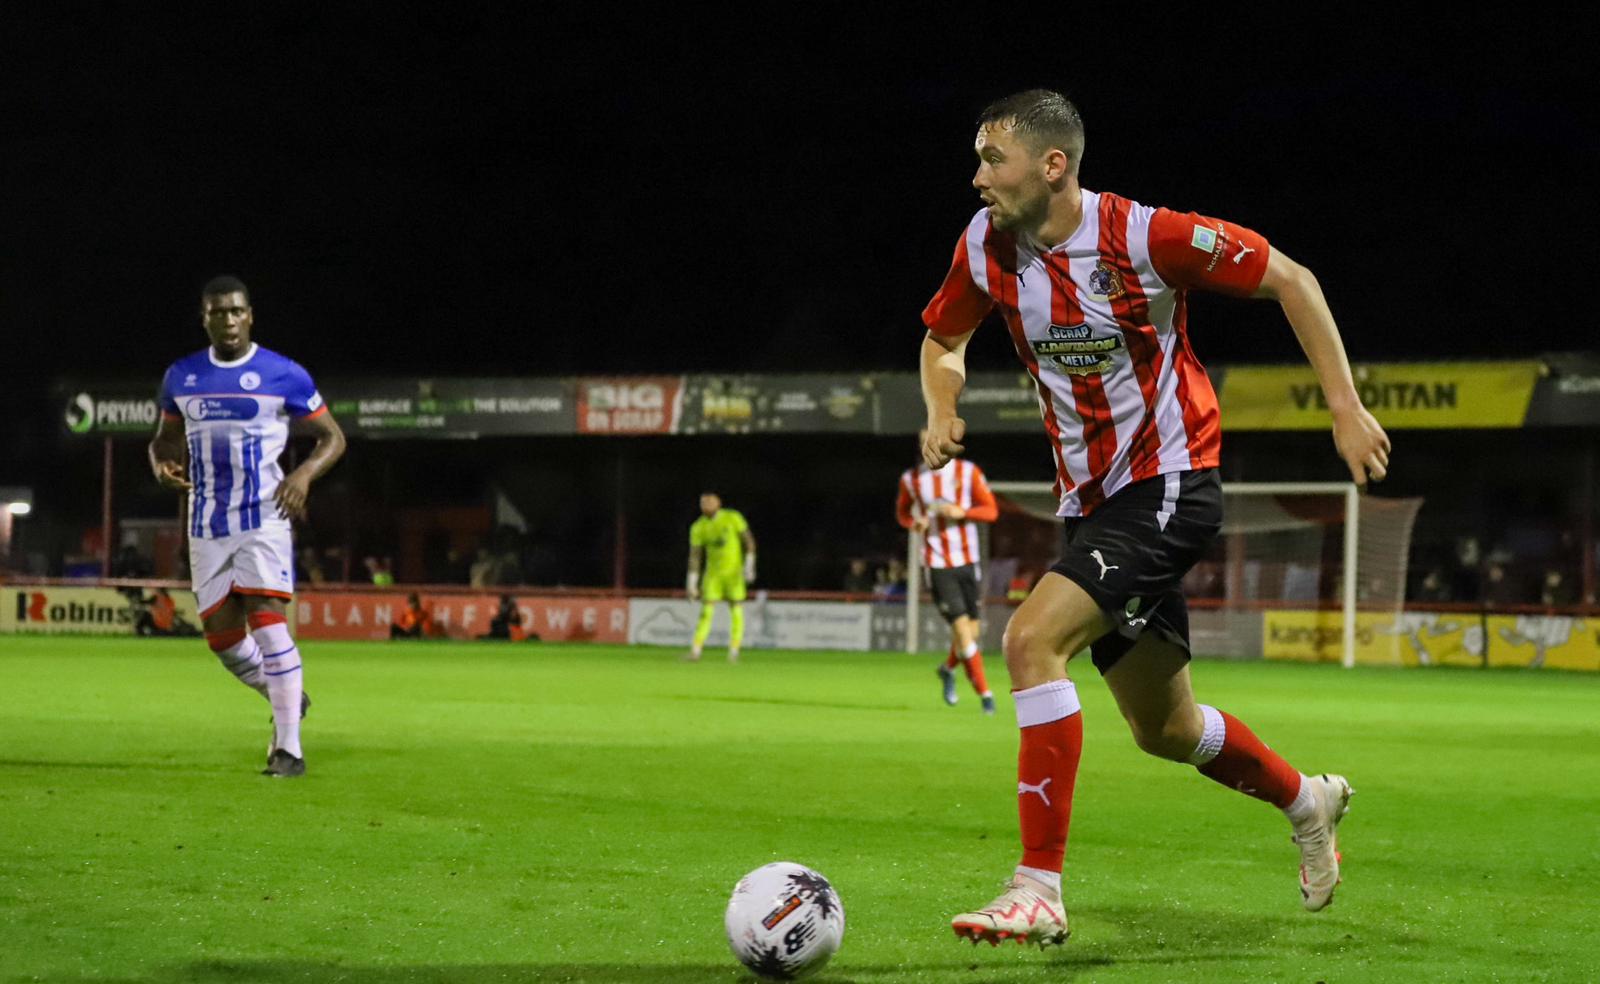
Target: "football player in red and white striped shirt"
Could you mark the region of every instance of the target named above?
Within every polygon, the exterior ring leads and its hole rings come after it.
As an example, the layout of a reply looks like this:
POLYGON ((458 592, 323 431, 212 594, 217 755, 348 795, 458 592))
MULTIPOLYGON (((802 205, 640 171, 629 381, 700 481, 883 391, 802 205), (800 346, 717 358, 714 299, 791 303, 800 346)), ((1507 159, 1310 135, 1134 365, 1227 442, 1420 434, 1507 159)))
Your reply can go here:
POLYGON ((1023 857, 1007 890, 989 905, 951 920, 957 935, 973 939, 1063 943, 1069 932, 1059 887, 1082 736, 1080 704, 1065 667, 1069 656, 1088 647, 1140 748, 1161 758, 1190 763, 1216 782, 1284 810, 1301 850, 1300 887, 1305 909, 1326 907, 1339 878, 1334 828, 1346 810, 1351 788, 1342 776, 1304 776, 1236 718, 1196 701, 1190 687, 1188 621, 1179 581, 1221 527, 1217 398, 1186 337, 1187 292, 1194 289, 1277 301, 1317 374, 1331 412, 1335 446, 1357 484, 1384 479, 1391 444, 1379 424, 1360 404, 1337 327, 1315 277, 1251 229, 1203 215, 1153 208, 1078 184, 1085 134, 1077 109, 1059 93, 1033 89, 1001 100, 983 111, 975 143, 977 170, 971 182, 985 203, 959 237, 948 276, 925 310, 921 370, 928 420, 923 456, 929 468, 941 468, 964 450, 965 425, 957 414, 967 340, 990 312, 998 314, 1035 385, 1055 471, 1064 531, 1061 558, 1013 615, 1003 641, 1021 733, 1017 783, 1023 857))
MULTIPOLYGON (((937 607, 951 627, 951 646, 946 660, 938 669, 945 703, 952 705, 958 702, 953 668, 961 663, 986 715, 995 713, 995 703, 985 677, 979 641, 981 626, 980 558, 977 522, 993 523, 999 511, 982 470, 969 461, 953 459, 937 470, 921 464, 901 474, 895 512, 901 526, 924 536, 922 554, 937 607)), ((919 447, 926 437, 919 435, 919 447)))

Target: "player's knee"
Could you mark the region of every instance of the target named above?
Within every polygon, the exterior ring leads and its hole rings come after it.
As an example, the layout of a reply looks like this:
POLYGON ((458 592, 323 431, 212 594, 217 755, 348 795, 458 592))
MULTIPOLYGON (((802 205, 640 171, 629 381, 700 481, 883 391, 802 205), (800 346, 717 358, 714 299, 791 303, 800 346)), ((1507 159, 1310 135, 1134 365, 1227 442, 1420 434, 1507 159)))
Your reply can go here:
POLYGON ((1049 638, 1035 626, 1013 620, 1004 633, 1002 645, 1007 666, 1015 674, 1023 674, 1026 670, 1046 667, 1059 657, 1058 640, 1049 638))
POLYGON ((1182 722, 1171 720, 1163 722, 1145 722, 1129 719, 1128 723, 1136 744, 1145 753, 1167 760, 1182 762, 1190 758, 1198 742, 1198 737, 1182 722))

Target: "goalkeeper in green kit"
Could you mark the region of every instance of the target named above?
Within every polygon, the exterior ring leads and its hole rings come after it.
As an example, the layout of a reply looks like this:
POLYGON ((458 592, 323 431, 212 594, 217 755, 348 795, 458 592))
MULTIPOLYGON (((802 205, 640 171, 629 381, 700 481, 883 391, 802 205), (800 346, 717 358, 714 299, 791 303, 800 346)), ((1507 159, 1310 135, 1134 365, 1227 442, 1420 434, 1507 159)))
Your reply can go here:
POLYGON ((688 598, 703 602, 687 661, 698 661, 712 624, 715 602, 727 601, 730 611, 729 662, 737 662, 743 637, 744 623, 743 603, 746 597, 746 585, 755 579, 756 544, 745 518, 736 510, 723 508, 717 493, 707 492, 700 496, 701 517, 691 525, 687 580, 688 598))

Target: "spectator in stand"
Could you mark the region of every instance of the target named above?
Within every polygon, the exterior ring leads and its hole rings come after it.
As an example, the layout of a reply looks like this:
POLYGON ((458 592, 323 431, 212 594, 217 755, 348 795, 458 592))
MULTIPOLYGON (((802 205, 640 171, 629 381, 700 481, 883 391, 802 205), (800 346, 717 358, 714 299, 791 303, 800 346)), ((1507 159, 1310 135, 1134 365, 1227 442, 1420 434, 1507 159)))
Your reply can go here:
POLYGON ((464 551, 452 545, 447 551, 445 561, 444 583, 457 584, 470 584, 472 565, 464 551))
POLYGON ((1497 559, 1491 559, 1486 570, 1482 601, 1490 605, 1516 604, 1526 601, 1511 576, 1504 561, 1497 559))
POLYGON ((887 568, 877 571, 874 593, 883 598, 904 598, 907 591, 906 569, 904 562, 897 557, 889 559, 887 568))
POLYGON ((490 586, 495 583, 494 577, 496 564, 488 548, 480 547, 476 553, 476 559, 469 569, 469 582, 471 586, 479 588, 490 586))
POLYGON ((296 578, 299 583, 323 584, 327 581, 324 568, 315 548, 306 545, 298 552, 296 566, 296 578))
POLYGON ((392 571, 392 560, 387 557, 380 559, 369 555, 363 561, 373 585, 381 587, 391 586, 395 583, 392 571))
POLYGON ((123 545, 111 564, 111 576, 119 578, 142 578, 151 576, 154 566, 140 553, 136 544, 130 542, 123 545))
POLYGON ((407 605, 398 618, 391 626, 390 639, 423 638, 434 635, 435 631, 430 609, 422 604, 418 593, 411 593, 408 597, 407 605))
POLYGON ((1415 593, 1414 600, 1420 602, 1448 602, 1453 600, 1449 584, 1442 570, 1438 566, 1429 569, 1421 581, 1415 593))
POLYGON ((869 570, 866 558, 858 557, 850 559, 848 570, 843 580, 842 591, 853 594, 864 594, 871 593, 874 588, 873 578, 869 570))
POLYGON ((505 549, 499 556, 495 564, 494 583, 498 585, 509 586, 521 586, 524 582, 521 560, 517 552, 513 549, 505 549))
POLYGON ((1482 589, 1483 560, 1478 539, 1469 536, 1457 539, 1455 553, 1455 567, 1452 578, 1451 592, 1454 599, 1479 601, 1482 589))
POLYGON ((1577 604, 1577 593, 1572 584, 1560 570, 1551 568, 1546 571, 1543 579, 1540 602, 1547 607, 1566 607, 1577 604))

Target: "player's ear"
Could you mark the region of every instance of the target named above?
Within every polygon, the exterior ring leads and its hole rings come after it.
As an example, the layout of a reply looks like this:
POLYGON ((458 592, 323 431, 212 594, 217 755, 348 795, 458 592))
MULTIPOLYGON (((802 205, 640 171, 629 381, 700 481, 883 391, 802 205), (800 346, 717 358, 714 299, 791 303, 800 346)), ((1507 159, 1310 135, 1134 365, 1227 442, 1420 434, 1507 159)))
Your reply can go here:
POLYGON ((1052 148, 1047 151, 1045 159, 1045 174, 1046 180, 1052 183, 1058 182, 1071 173, 1071 161, 1066 152, 1058 148, 1052 148))

